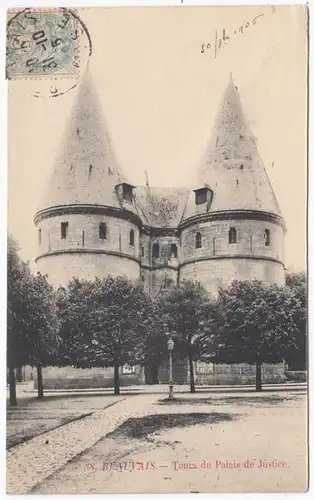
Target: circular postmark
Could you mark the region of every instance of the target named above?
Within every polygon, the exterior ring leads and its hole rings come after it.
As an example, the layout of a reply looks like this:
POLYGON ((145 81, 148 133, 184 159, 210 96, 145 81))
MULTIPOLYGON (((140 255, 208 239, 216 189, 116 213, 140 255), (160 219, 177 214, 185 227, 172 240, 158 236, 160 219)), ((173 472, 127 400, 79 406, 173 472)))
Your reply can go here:
POLYGON ((86 65, 91 54, 92 47, 89 33, 85 25, 74 11, 64 8, 46 9, 30 8, 17 12, 9 12, 10 18, 7 25, 6 70, 8 80, 35 79, 36 90, 32 94, 37 97, 55 97, 75 87, 79 80, 80 74, 86 65))

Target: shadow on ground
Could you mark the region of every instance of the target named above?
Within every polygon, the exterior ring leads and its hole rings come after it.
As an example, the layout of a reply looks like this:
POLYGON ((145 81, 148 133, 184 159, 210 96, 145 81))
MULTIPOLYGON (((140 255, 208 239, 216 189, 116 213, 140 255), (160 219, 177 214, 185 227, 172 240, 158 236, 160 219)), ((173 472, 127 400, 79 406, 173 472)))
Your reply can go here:
POLYGON ((267 397, 263 396, 257 397, 252 396, 244 397, 239 396, 237 397, 201 398, 178 398, 170 399, 168 398, 159 400, 156 404, 161 405, 189 405, 193 406, 202 405, 226 405, 245 406, 250 405, 266 406, 270 405, 271 406, 279 404, 288 401, 296 401, 298 396, 288 396, 282 397, 274 395, 267 397))
POLYGON ((130 418, 123 423, 112 432, 106 435, 106 438, 113 438, 117 439, 121 438, 140 439, 147 439, 148 435, 170 428, 188 427, 201 424, 214 424, 223 421, 229 421, 233 420, 235 416, 227 413, 213 413, 204 413, 156 414, 138 418, 130 418))

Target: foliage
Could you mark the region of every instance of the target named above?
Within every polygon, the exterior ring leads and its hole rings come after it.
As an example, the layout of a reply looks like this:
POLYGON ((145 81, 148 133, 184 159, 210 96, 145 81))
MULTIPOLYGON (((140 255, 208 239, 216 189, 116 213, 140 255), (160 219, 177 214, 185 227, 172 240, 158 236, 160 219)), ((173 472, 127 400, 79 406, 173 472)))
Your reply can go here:
POLYGON ((27 303, 28 320, 26 334, 28 337, 29 359, 29 364, 34 365, 40 364, 43 365, 52 365, 56 364, 56 357, 59 340, 58 333, 58 323, 56 303, 56 293, 54 289, 48 282, 46 276, 38 272, 36 275, 32 275, 28 285, 27 303))
POLYGON ((7 287, 8 291, 7 310, 8 325, 7 344, 7 364, 17 367, 27 364, 35 365, 39 362, 46 364, 53 362, 52 356, 56 349, 57 321, 54 289, 48 284, 46 277, 39 273, 32 275, 28 264, 23 263, 18 254, 17 243, 9 236, 8 241, 8 276, 7 287))
POLYGON ((251 281, 234 281, 227 290, 219 290, 217 305, 221 319, 218 338, 215 346, 219 359, 225 362, 236 363, 245 362, 251 364, 266 363, 274 363, 282 360, 287 350, 293 348, 295 344, 294 337, 294 331, 295 325, 293 319, 296 304, 293 295, 288 287, 282 287, 267 284, 255 280, 251 281))
POLYGON ((161 293, 156 300, 156 304, 157 320, 159 324, 159 332, 163 331, 171 335, 175 342, 175 353, 180 358, 184 358, 192 353, 193 359, 197 359, 199 355, 199 350, 194 342, 198 337, 208 331, 212 310, 213 302, 210 296, 206 290, 199 282, 193 281, 183 280, 178 287, 174 287, 161 293))
POLYGON ((200 358, 202 344, 198 340, 211 330, 211 326, 213 307, 213 300, 204 287, 198 282, 185 280, 177 287, 166 290, 157 297, 155 304, 155 314, 157 327, 160 352, 165 356, 167 341, 167 335, 174 340, 174 358, 184 358, 188 357, 189 361, 190 381, 190 388, 191 392, 195 392, 194 379, 194 373, 193 360, 200 358))
POLYGON ((293 304, 292 311, 293 315, 292 319, 294 324, 294 328, 293 332, 295 341, 293 346, 287 349, 284 357, 291 367, 291 369, 303 370, 306 369, 307 347, 307 285, 306 276, 304 272, 299 273, 295 273, 287 274, 286 279, 286 286, 290 291, 293 297, 293 304))
POLYGON ((62 320, 61 330, 62 342, 62 361, 80 367, 102 367, 129 364, 133 365, 142 362, 145 354, 146 340, 151 314, 151 301, 139 284, 135 284, 123 277, 114 278, 110 276, 104 279, 97 278, 93 281, 73 279, 69 284, 66 295, 61 306, 62 312, 61 316, 62 320))

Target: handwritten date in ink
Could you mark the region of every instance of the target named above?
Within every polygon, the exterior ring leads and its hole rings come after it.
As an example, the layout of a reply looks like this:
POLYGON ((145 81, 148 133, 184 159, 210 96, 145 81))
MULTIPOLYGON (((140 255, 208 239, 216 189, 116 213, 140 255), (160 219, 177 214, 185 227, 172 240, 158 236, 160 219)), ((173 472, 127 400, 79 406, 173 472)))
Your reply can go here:
MULTIPOLYGON (((214 58, 216 58, 220 49, 233 38, 239 35, 243 35, 248 28, 256 26, 258 23, 259 18, 263 17, 265 14, 261 13, 257 15, 250 21, 245 21, 242 25, 232 30, 232 29, 227 31, 224 27, 220 33, 216 30, 214 39, 210 42, 203 43, 200 47, 200 53, 203 54, 211 50, 214 58)), ((275 6, 271 6, 272 14, 276 13, 275 6)))

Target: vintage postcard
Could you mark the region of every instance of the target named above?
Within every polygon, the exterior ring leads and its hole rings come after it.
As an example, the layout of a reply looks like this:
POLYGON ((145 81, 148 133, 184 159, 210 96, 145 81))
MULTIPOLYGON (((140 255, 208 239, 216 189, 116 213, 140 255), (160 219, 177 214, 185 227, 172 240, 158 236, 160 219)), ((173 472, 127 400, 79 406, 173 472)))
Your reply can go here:
POLYGON ((307 140, 308 8, 304 5, 178 6, 8 9, 6 23, 6 77, 8 84, 7 405, 7 492, 13 494, 305 492, 308 488, 307 353, 307 140))

